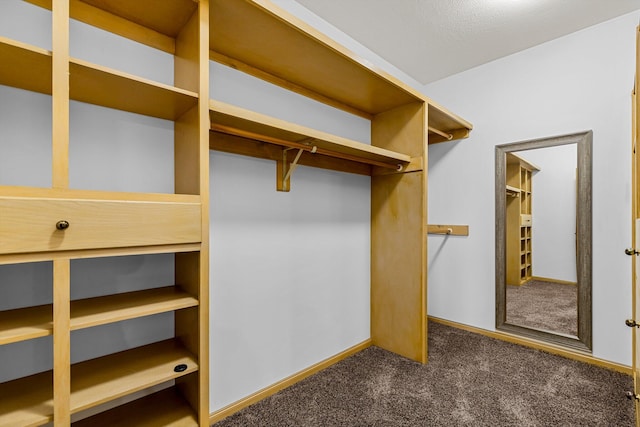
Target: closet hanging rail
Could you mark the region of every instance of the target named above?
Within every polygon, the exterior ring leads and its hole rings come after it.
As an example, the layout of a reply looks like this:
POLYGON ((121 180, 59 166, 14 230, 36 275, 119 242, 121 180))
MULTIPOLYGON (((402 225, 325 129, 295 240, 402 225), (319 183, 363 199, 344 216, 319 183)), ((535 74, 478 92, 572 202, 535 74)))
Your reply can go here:
POLYGON ((213 131, 254 140, 278 145, 319 154, 331 157, 368 164, 374 166, 401 171, 405 168, 401 163, 396 164, 388 163, 348 154, 325 149, 312 145, 312 139, 305 143, 289 141, 236 128, 224 125, 216 124, 211 124, 210 129, 213 131))
POLYGON ((429 131, 437 134, 447 139, 448 140, 452 140, 453 138, 453 134, 450 134, 442 131, 433 127, 429 126, 428 129, 429 131))

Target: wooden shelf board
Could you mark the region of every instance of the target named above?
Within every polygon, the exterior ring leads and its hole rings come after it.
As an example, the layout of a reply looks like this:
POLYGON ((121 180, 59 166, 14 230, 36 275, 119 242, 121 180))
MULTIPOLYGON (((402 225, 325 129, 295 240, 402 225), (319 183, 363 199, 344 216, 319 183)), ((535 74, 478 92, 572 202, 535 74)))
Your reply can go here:
POLYGON ((199 301, 189 294, 173 286, 144 290, 73 301, 71 303, 71 330, 75 330, 130 319, 197 306, 199 301))
POLYGON ((181 243, 177 244, 157 244, 145 246, 120 247, 112 248, 79 249, 73 250, 49 251, 27 253, 5 254, 0 254, 0 265, 48 261, 60 259, 82 259, 108 257, 170 253, 197 252, 203 249, 201 243, 181 243))
POLYGON ((198 367, 195 356, 191 354, 175 340, 167 340, 160 342, 72 365, 71 370, 71 412, 75 413, 106 402, 197 371, 198 367), (174 372, 174 367, 180 364, 187 364, 187 369, 182 372, 174 372))
MULTIPOLYGON (((175 39, 179 32, 186 23, 197 7, 197 2, 190 0, 176 0, 172 1, 142 0, 131 1, 123 0, 69 0, 71 18, 136 41, 167 52, 173 54, 175 49, 175 39)), ((51 10, 52 6, 52 0, 24 0, 30 3, 51 10)))
POLYGON ((51 198, 55 199, 60 198, 74 199, 93 200, 129 201, 152 202, 196 203, 202 202, 199 195, 184 194, 154 193, 116 192, 92 190, 50 188, 31 187, 23 186, 4 186, 0 185, 0 195, 3 197, 28 197, 51 198))
POLYGON ((0 84, 17 88, 33 91, 50 95, 52 90, 52 81, 51 77, 52 69, 52 57, 51 52, 43 49, 3 37, 0 37, 0 63, 3 64, 0 68, 0 84))
POLYGON ((197 2, 193 0, 177 0, 167 1, 147 0, 138 0, 134 1, 124 0, 117 1, 111 0, 81 0, 82 3, 88 4, 109 13, 173 38, 175 38, 193 13, 197 8, 197 2))
MULTIPOLYGON (((110 323, 171 311, 197 306, 199 301, 189 294, 173 286, 118 294, 73 301, 71 303, 71 330, 75 330, 110 323)), ((0 345, 51 335, 52 331, 52 305, 47 305, 38 306, 0 312, 0 345)))
MULTIPOLYGON (((71 370, 71 413, 75 413, 109 401, 197 371, 198 367, 195 357, 173 339, 160 342, 72 365, 71 370), (187 370, 178 373, 174 372, 174 366, 187 363, 187 370)), ((53 401, 52 397, 53 375, 51 371, 41 373, 0 384, 0 426, 38 426, 53 420, 53 401)))
POLYGON ((290 84, 290 89, 298 91, 305 90, 304 95, 318 99, 313 94, 336 101, 339 108, 356 110, 371 115, 386 111, 405 104, 424 101, 425 97, 418 92, 356 55, 310 26, 266 0, 211 0, 210 5, 210 47, 214 61, 224 57, 234 61, 234 66, 241 70, 281 85, 290 84), (262 73, 275 77, 270 79, 262 73))
POLYGON ((187 111, 197 105, 198 95, 193 92, 163 84, 77 59, 71 58, 69 66, 70 70, 70 96, 73 100, 169 120, 175 120, 187 111))
POLYGON ((387 163, 407 163, 411 161, 410 156, 340 137, 254 112, 218 101, 210 100, 210 116, 212 124, 227 126, 270 137, 300 143, 306 143, 312 146, 344 154, 387 163))
POLYGON ((53 376, 52 371, 45 372, 11 381, 0 384, 0 426, 39 426, 47 423, 51 421, 53 417, 53 376))
POLYGON ((52 316, 53 310, 51 305, 41 305, 37 306, 10 310, 0 312, 0 345, 51 335, 52 331, 52 316))
POLYGON ((128 427, 132 426, 141 427, 185 427, 198 426, 196 415, 192 409, 175 388, 169 388, 118 407, 76 422, 71 425, 75 427, 128 427))
POLYGON ((429 131, 429 143, 435 143, 446 142, 459 139, 467 138, 473 128, 472 124, 432 101, 429 101, 428 110, 428 118, 429 126, 439 130, 440 131, 452 135, 452 139, 447 139, 440 135, 429 131))

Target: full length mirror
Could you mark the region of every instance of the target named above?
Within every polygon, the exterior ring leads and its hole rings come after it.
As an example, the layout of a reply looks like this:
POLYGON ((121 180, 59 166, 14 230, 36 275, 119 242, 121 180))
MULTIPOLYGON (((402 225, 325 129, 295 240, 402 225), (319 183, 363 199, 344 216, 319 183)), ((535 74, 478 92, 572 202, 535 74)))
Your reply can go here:
POLYGON ((496 146, 496 329, 589 352, 592 346, 591 328, 591 172, 592 131, 496 146))

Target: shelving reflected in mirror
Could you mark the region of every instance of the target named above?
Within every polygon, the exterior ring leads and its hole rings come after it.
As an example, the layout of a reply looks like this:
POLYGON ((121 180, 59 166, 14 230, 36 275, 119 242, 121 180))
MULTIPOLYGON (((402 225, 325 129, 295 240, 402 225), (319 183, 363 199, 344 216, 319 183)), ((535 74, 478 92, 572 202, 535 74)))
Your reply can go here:
POLYGON ((496 329, 590 352, 591 345, 591 131, 581 133, 501 145, 496 147, 496 329))

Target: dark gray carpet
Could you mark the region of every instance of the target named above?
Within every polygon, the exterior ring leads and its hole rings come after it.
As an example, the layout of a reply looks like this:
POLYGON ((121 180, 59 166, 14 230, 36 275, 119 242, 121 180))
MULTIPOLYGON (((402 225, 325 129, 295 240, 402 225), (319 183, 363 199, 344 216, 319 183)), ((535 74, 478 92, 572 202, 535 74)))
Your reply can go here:
POLYGON ((632 378, 628 376, 539 351, 431 322, 429 326, 429 364, 421 365, 375 347, 363 351, 217 423, 215 427, 348 426, 613 426, 620 427, 633 426, 633 403, 625 398, 625 392, 632 389, 632 378))
POLYGON ((519 286, 507 285, 507 322, 512 324, 570 335, 577 336, 577 286, 543 281, 532 280, 524 285, 519 286))

